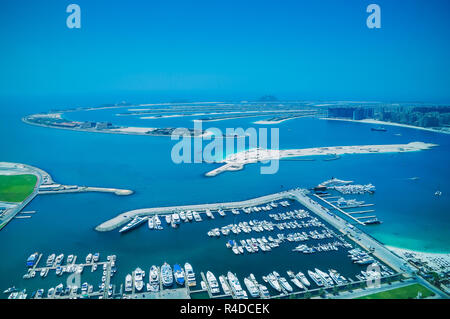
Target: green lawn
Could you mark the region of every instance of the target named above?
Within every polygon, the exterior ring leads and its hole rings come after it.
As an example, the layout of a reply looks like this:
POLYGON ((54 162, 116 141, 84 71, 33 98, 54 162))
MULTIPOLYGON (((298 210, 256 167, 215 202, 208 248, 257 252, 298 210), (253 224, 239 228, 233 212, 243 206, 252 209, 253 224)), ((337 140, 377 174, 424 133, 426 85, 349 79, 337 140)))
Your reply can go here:
POLYGON ((32 193, 37 181, 37 177, 33 175, 29 174, 23 175, 0 175, 0 201, 11 202, 21 202, 25 199, 32 193))
POLYGON ((412 299, 417 297, 419 290, 422 294, 421 298, 425 298, 430 296, 434 296, 434 293, 425 287, 419 284, 413 284, 408 286, 407 286, 386 291, 369 295, 361 297, 357 299, 412 299))

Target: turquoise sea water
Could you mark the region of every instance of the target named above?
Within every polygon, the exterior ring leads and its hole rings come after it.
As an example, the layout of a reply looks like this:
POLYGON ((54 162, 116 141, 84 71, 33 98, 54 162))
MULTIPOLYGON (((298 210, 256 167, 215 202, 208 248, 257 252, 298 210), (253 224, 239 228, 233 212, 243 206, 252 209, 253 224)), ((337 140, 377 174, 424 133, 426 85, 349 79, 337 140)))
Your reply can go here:
MULTIPOLYGON (((44 252, 44 257, 51 253, 77 254, 82 259, 90 252, 117 255, 119 271, 116 280, 122 283, 126 274, 139 265, 147 271, 152 264, 191 262, 196 271, 213 270, 217 275, 232 270, 242 276, 252 272, 259 276, 273 270, 283 271, 292 268, 305 271, 312 267, 327 268, 330 254, 335 254, 332 259, 336 268, 346 276, 356 272, 343 253, 316 254, 308 257, 293 255, 286 246, 266 255, 235 256, 225 248, 225 239, 213 240, 205 236, 208 229, 230 223, 233 219, 230 215, 223 221, 184 225, 180 229, 152 232, 143 227, 122 236, 118 232, 98 233, 93 229, 96 225, 124 211, 138 208, 242 200, 296 187, 311 187, 333 176, 359 183, 373 183, 378 188, 375 195, 358 197, 375 204, 376 214, 384 223, 363 229, 387 245, 432 252, 450 252, 450 208, 449 181, 450 136, 436 133, 397 127, 388 127, 388 132, 372 132, 369 125, 307 118, 291 120, 280 124, 280 147, 284 149, 323 146, 406 143, 416 141, 440 144, 435 148, 422 152, 393 154, 346 155, 335 161, 281 161, 279 172, 274 175, 260 175, 259 164, 247 165, 243 171, 222 174, 213 178, 204 177, 204 173, 218 166, 218 164, 173 164, 170 154, 174 142, 170 138, 77 132, 29 126, 19 120, 25 115, 54 108, 43 104, 37 107, 28 103, 10 102, 0 105, 0 160, 30 164, 48 171, 58 183, 133 189, 135 195, 124 197, 94 193, 38 196, 26 209, 38 211, 31 219, 13 221, 1 231, 0 288, 12 285, 46 289, 60 282, 53 273, 43 283, 40 278, 23 281, 24 263, 28 255, 35 251, 44 252), (437 188, 444 194, 440 197, 433 196, 437 188)), ((192 118, 141 120, 136 117, 114 117, 117 110, 68 113, 70 119, 110 120, 115 123, 144 126, 192 126, 192 118)), ((248 118, 203 124, 204 128, 248 127, 259 118, 248 118)), ((92 275, 88 272, 82 279, 94 284, 100 281, 99 273, 92 275)))

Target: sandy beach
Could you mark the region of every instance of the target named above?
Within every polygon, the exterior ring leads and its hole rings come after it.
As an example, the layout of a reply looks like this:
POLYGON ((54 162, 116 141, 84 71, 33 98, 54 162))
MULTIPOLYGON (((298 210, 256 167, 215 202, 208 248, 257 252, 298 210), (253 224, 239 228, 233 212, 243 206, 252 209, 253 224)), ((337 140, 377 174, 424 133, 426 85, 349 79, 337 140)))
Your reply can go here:
POLYGON ((407 260, 418 261, 425 264, 433 271, 440 273, 446 272, 450 271, 450 253, 444 254, 446 253, 432 253, 422 252, 405 249, 390 246, 386 246, 387 248, 403 258, 407 260))

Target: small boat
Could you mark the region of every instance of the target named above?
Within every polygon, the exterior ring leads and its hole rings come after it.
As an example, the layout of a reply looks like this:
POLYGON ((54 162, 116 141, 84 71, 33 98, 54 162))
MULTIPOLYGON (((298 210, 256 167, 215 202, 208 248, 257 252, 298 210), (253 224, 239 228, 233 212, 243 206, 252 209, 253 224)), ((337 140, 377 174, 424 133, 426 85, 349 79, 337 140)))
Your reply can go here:
POLYGON ((172 216, 173 215, 169 214, 165 216, 165 220, 167 224, 171 224, 172 216))
POLYGON ((40 253, 36 252, 32 254, 28 257, 26 264, 27 267, 31 267, 35 266, 35 265, 37 262, 39 255, 39 254, 40 253))
POLYGON ((14 287, 16 286, 13 286, 3 291, 4 294, 12 293, 17 291, 18 290, 14 287))
POLYGON ((90 264, 92 260, 92 256, 93 257, 91 253, 89 253, 86 258, 86 263, 89 264, 90 264))
POLYGON ((210 218, 210 219, 214 219, 214 215, 212 213, 208 208, 206 211, 206 216, 210 218))
POLYGON ((61 254, 57 256, 55 260, 55 264, 58 266, 61 265, 64 259, 64 254, 61 254))
POLYGON ((46 262, 46 266, 48 267, 52 266, 56 256, 55 254, 50 254, 52 255, 49 255, 46 262))
POLYGON ((154 219, 155 218, 151 217, 149 218, 148 219, 148 228, 152 230, 152 228, 153 230, 155 226, 154 219))

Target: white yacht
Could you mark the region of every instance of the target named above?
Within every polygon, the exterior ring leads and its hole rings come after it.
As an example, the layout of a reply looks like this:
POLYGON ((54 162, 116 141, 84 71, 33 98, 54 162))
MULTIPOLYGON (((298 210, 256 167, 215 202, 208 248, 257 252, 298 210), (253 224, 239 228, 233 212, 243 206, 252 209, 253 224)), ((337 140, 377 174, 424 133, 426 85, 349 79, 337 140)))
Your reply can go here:
POLYGON ((142 291, 144 284, 143 279, 145 275, 145 272, 141 269, 138 267, 135 271, 134 280, 135 288, 138 292, 142 291))
POLYGON ((127 292, 131 292, 132 290, 132 276, 129 274, 126 275, 125 284, 125 291, 127 292))
POLYGON ((196 286, 196 281, 195 274, 192 267, 189 263, 185 263, 184 267, 187 279, 188 286, 196 286))
POLYGON ((159 275, 157 267, 153 265, 150 269, 149 274, 149 291, 155 292, 159 291, 160 285, 159 279, 159 275))
POLYGON ((222 289, 226 295, 231 295, 231 291, 227 283, 226 284, 226 280, 224 276, 219 276, 219 280, 221 284, 222 289))
POLYGON ((239 282, 239 281, 235 275, 229 271, 227 274, 228 281, 230 285, 231 289, 237 298, 238 299, 246 299, 246 294, 244 290, 242 288, 239 282))
POLYGON ((296 278, 299 279, 304 286, 308 287, 310 286, 310 282, 309 281, 306 277, 302 272, 298 272, 296 275, 296 278))
POLYGON ((216 278, 212 272, 210 271, 208 271, 206 275, 206 278, 208 282, 208 284, 210 288, 211 293, 216 294, 220 292, 219 287, 219 285, 216 278))
POLYGON ((259 289, 252 280, 248 278, 244 278, 244 284, 246 285, 247 289, 249 292, 251 296, 255 298, 259 296, 259 289))

